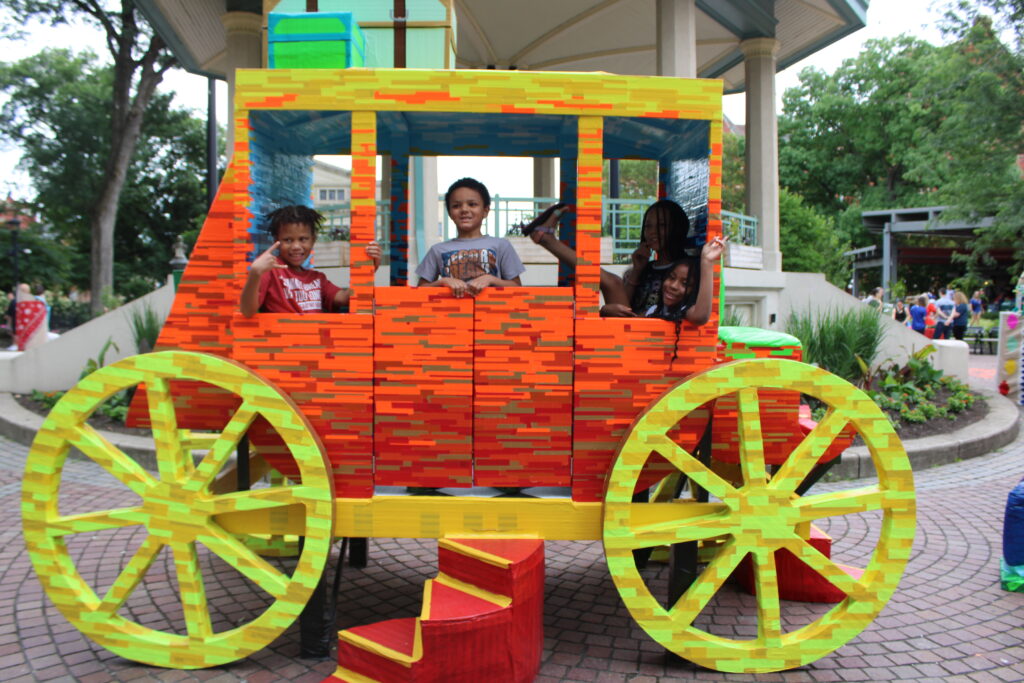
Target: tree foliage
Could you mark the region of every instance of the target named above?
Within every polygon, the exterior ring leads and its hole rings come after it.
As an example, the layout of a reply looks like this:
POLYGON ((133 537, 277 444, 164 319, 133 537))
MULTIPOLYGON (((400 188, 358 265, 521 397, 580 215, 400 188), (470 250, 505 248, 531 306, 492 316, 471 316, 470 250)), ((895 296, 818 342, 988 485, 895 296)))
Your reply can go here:
POLYGON ((722 207, 723 210, 741 214, 746 214, 745 147, 745 137, 727 131, 723 133, 722 207))
MULTIPOLYGON (((75 55, 65 50, 45 50, 36 55, 10 64, 0 64, 0 89, 9 96, 0 111, 0 131, 23 151, 22 163, 37 190, 32 208, 42 217, 51 235, 68 248, 68 283, 83 289, 90 289, 89 253, 94 236, 90 226, 95 204, 105 182, 106 159, 110 145, 110 117, 109 92, 114 75, 111 67, 99 66, 92 54, 75 55)), ((129 161, 113 238, 117 258, 115 286, 118 294, 133 297, 151 290, 168 272, 173 242, 178 234, 196 228, 205 209, 204 166, 205 133, 203 123, 193 118, 189 112, 171 107, 171 96, 157 93, 151 100, 144 116, 136 149, 129 161)), ((45 284, 57 286, 63 271, 54 268, 45 284)))
POLYGON ((90 245, 90 269, 93 310, 97 313, 102 307, 100 294, 113 288, 114 231, 121 194, 140 134, 143 118, 163 76, 176 62, 159 36, 151 32, 140 16, 133 0, 0 0, 0 4, 12 21, 6 24, 4 33, 9 36, 17 33, 16 27, 37 20, 57 25, 81 18, 102 30, 113 63, 107 99, 110 114, 106 131, 108 143, 100 159, 103 169, 98 185, 90 190, 95 193, 88 215, 92 237, 90 245))
POLYGON ((834 284, 844 288, 849 277, 849 269, 844 261, 835 259, 834 255, 846 249, 847 245, 841 243, 834 226, 834 220, 825 217, 819 210, 807 205, 801 197, 785 189, 780 189, 780 250, 783 256, 783 270, 791 272, 822 272, 834 284))
MULTIPOLYGON (((877 242, 877 236, 865 234, 856 217, 861 210, 950 205, 948 217, 972 220, 994 216, 996 225, 979 231, 970 244, 972 264, 985 263, 992 248, 1014 247, 1019 269, 1024 262, 1024 190, 1017 156, 1024 153, 1024 64, 1021 51, 1002 44, 991 20, 979 14, 980 7, 1003 12, 1003 25, 1024 26, 1024 1, 982 0, 976 3, 959 2, 947 18, 953 42, 937 47, 912 37, 868 41, 860 56, 846 61, 831 75, 812 68, 802 71, 800 86, 786 91, 780 123, 780 183, 829 217, 835 217, 840 240, 855 248, 877 242)), ((934 247, 938 238, 922 238, 934 247)))

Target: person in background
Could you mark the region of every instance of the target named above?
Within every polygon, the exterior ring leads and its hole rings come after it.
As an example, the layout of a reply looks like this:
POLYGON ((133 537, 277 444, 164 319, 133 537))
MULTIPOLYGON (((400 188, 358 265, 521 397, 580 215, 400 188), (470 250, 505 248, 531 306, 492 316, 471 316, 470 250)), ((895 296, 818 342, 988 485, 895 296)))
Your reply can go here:
POLYGON ((909 311, 910 315, 910 327, 921 334, 925 334, 927 325, 926 322, 928 299, 926 295, 922 294, 917 297, 916 303, 910 307, 909 311))
POLYGON ((864 303, 880 312, 882 305, 882 298, 885 290, 881 287, 876 287, 871 292, 863 301, 864 303))
POLYGON ((952 322, 952 327, 953 337, 957 340, 963 340, 965 335, 969 320, 969 312, 970 312, 968 300, 962 292, 956 291, 953 295, 954 304, 955 304, 952 322))
POLYGON ((954 290, 950 289, 945 289, 943 296, 936 301, 937 312, 936 317, 936 326, 934 339, 949 339, 952 331, 952 322, 954 317, 955 305, 953 298, 954 290))
POLYGON ((975 326, 980 325, 981 316, 983 309, 983 304, 982 300, 983 292, 980 290, 976 290, 969 301, 971 313, 970 325, 975 326))
POLYGON ((902 324, 906 324, 908 313, 907 307, 902 299, 897 299, 894 304, 891 315, 892 319, 902 324))

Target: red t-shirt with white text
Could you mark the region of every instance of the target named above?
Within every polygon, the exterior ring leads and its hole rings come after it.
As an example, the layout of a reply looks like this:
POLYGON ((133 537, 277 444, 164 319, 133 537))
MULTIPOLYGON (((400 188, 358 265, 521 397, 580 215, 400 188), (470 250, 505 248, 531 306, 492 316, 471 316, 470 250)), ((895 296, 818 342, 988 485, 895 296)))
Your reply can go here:
POLYGON ((259 287, 259 311, 278 313, 303 313, 331 311, 335 296, 341 289, 329 281, 323 273, 310 269, 298 271, 291 268, 275 268, 262 274, 259 287))

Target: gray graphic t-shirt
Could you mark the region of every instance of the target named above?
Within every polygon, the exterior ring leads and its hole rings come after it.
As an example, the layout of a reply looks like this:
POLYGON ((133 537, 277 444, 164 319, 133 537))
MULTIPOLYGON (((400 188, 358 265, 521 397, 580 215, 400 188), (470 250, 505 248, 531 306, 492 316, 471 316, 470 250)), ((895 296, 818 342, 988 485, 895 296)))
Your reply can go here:
POLYGON ((507 240, 488 236, 465 239, 458 238, 433 245, 416 270, 416 274, 424 280, 433 281, 441 277, 451 277, 467 281, 484 274, 490 274, 504 280, 511 280, 524 272, 525 268, 515 250, 507 240))

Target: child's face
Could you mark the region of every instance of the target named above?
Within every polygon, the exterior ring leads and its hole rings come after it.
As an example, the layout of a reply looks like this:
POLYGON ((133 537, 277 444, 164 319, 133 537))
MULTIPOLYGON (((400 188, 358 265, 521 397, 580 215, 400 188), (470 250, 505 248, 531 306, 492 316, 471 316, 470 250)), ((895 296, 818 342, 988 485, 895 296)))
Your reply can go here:
POLYGON ((667 307, 671 307, 677 305, 682 302, 687 293, 687 285, 689 274, 689 265, 684 263, 676 265, 663 281, 661 288, 663 304, 667 307))
POLYGON ((482 224, 489 212, 489 207, 484 205, 483 199, 478 191, 466 187, 459 187, 451 193, 449 198, 448 213, 455 225, 460 236, 479 236, 482 224))
POLYGON ((643 240, 651 250, 657 252, 661 250, 662 246, 661 242, 662 236, 666 229, 667 217, 659 207, 647 213, 643 228, 643 240))
POLYGON ((316 238, 310 225, 299 223, 285 223, 278 229, 277 240, 279 244, 279 256, 289 266, 299 268, 306 260, 312 251, 316 238))

